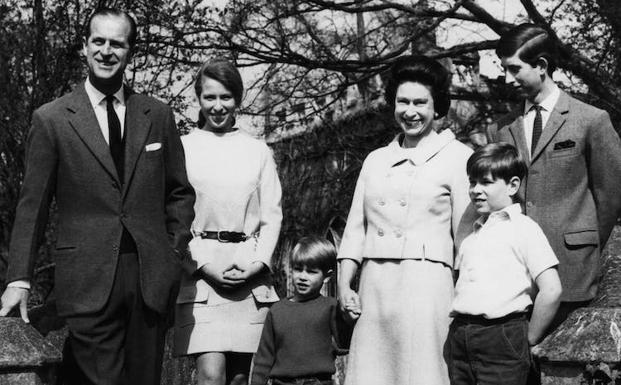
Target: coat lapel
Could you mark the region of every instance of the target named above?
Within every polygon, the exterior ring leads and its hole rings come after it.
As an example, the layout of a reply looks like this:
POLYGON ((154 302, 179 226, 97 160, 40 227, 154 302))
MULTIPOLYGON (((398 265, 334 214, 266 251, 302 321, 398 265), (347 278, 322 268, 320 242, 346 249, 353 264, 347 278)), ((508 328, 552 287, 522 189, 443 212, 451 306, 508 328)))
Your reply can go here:
POLYGON ((103 136, 98 122, 96 116, 84 87, 84 84, 80 84, 71 95, 68 101, 67 108, 72 114, 68 118, 70 124, 107 172, 118 182, 120 183, 108 145, 103 136))
POLYGON ((566 115, 569 110, 568 105, 569 99, 568 95, 561 91, 561 93, 558 100, 551 114, 534 151, 531 162, 533 162, 540 156, 544 149, 563 125, 566 119, 566 115))
POLYGON ((523 113, 522 115, 523 108, 515 111, 515 115, 513 119, 511 119, 512 122, 509 126, 509 130, 513 138, 515 144, 519 152, 524 158, 527 163, 530 161, 530 150, 527 145, 524 130, 523 113))
POLYGON ((126 107, 125 130, 125 162, 124 167, 125 181, 123 195, 127 190, 127 186, 131 183, 136 165, 138 159, 144 147, 151 128, 151 120, 145 115, 149 110, 148 106, 141 103, 141 98, 132 91, 128 89, 126 92, 126 107))

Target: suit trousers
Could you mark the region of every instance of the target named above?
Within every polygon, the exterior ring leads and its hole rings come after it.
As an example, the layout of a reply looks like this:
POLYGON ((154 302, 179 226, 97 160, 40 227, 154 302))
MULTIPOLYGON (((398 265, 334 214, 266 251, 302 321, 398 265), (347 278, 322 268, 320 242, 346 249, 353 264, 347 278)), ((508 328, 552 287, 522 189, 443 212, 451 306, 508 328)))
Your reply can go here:
POLYGON ((139 264, 136 252, 120 253, 113 286, 105 307, 96 313, 67 317, 69 336, 65 344, 63 366, 60 376, 60 383, 68 385, 128 385, 132 384, 149 385, 159 385, 166 329, 167 325, 165 316, 150 309, 145 305, 140 289, 139 264))

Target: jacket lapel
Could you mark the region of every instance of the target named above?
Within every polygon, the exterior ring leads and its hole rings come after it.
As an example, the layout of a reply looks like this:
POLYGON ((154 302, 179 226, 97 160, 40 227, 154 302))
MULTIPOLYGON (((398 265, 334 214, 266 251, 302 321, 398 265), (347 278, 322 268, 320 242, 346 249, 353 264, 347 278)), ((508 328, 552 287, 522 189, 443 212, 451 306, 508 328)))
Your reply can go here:
POLYGON ((530 150, 527 145, 524 130, 523 113, 522 115, 523 107, 522 108, 514 111, 515 115, 513 119, 511 119, 512 122, 509 126, 509 130, 513 138, 515 144, 518 149, 519 153, 523 156, 525 161, 528 163, 530 162, 530 150))
POLYGON ((138 158, 144 147, 151 128, 151 120, 145 115, 149 111, 149 107, 140 102, 141 98, 131 90, 126 89, 126 107, 125 130, 125 162, 124 166, 125 182, 123 192, 124 195, 127 190, 127 186, 131 183, 138 158))
POLYGON ((91 104, 83 84, 80 84, 71 95, 67 104, 67 109, 72 113, 68 118, 70 124, 88 148, 94 155, 108 173, 118 182, 120 183, 108 145, 105 140, 91 104))
POLYGON ((532 163, 542 154, 543 150, 552 139, 565 122, 566 118, 566 114, 569 110, 568 106, 569 98, 567 94, 562 91, 543 131, 532 157, 532 163))

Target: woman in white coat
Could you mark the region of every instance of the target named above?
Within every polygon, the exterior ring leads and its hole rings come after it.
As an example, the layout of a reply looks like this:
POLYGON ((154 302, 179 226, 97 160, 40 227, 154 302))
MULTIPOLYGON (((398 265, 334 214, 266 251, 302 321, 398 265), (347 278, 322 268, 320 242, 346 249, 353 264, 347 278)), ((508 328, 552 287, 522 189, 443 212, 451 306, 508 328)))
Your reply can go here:
POLYGON ((414 385, 449 385, 449 380, 443 349, 448 332, 450 307, 453 294, 452 270, 456 232, 469 201, 466 162, 472 150, 456 140, 450 129, 437 133, 434 129, 434 122, 446 114, 450 105, 449 92, 450 74, 441 64, 429 58, 408 56, 398 59, 392 67, 385 94, 388 105, 394 109, 394 118, 402 131, 390 144, 369 154, 362 166, 339 252, 339 300, 344 311, 357 320, 353 334, 345 381, 346 385, 385 384, 414 385), (361 269, 358 293, 351 288, 357 269, 361 269))

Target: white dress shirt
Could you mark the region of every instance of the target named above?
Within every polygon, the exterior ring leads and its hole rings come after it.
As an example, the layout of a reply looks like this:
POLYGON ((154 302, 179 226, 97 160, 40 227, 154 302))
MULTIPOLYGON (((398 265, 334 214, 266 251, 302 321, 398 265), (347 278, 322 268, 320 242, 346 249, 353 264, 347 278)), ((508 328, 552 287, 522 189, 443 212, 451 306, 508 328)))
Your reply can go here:
MULTIPOLYGON (((554 83, 552 91, 539 105, 543 108, 541 110, 542 120, 542 131, 544 130, 552 111, 560 96, 560 89, 554 83)), ((524 132, 527 145, 529 149, 531 149, 533 128, 536 111, 530 108, 535 104, 526 99, 524 107, 523 119, 524 125, 524 132)))
MULTIPOLYGON (((106 95, 104 94, 93 86, 88 78, 85 82, 85 89, 94 111, 103 136, 107 144, 109 144, 109 134, 107 113, 106 100, 105 102, 106 95)), ((115 100, 114 98, 113 105, 116 113, 119 119, 121 127, 121 137, 124 137, 124 126, 126 109, 125 98, 122 85, 114 94, 115 100)))

